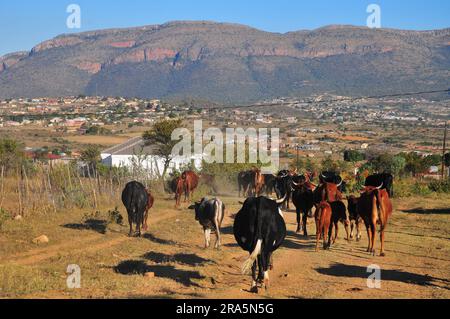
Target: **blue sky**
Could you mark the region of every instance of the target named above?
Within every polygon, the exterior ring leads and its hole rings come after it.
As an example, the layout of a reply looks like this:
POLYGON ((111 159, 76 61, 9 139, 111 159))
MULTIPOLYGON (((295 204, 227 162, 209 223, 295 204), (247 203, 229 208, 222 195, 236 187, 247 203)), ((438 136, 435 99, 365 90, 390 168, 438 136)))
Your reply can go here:
POLYGON ((0 0, 0 56, 6 53, 23 50, 29 50, 35 45, 59 34, 74 32, 66 27, 66 20, 69 15, 66 11, 67 6, 73 3, 81 6, 81 28, 77 32, 98 29, 158 24, 174 20, 208 20, 246 24, 264 30, 274 32, 285 32, 303 29, 312 29, 331 24, 365 25, 368 14, 365 9, 372 3, 380 5, 382 12, 382 27, 417 30, 436 29, 450 27, 450 0, 312 0, 305 1, 295 0, 145 0, 42 0, 37 1, 17 0, 0 0))

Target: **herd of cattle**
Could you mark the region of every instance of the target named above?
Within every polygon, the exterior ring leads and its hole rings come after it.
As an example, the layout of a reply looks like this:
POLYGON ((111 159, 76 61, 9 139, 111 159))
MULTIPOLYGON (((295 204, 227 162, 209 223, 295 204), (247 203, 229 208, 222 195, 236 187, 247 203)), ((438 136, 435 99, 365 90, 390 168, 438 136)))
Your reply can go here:
MULTIPOLYGON (((250 254, 242 268, 243 273, 252 272, 252 292, 258 292, 258 283, 263 283, 266 289, 269 287, 269 269, 273 269, 272 253, 282 245, 286 235, 286 226, 282 210, 289 210, 290 202, 295 205, 297 217, 297 233, 303 231, 303 235, 307 237, 307 219, 314 217, 316 225, 316 252, 319 248, 319 242, 323 238, 323 249, 328 249, 335 243, 338 234, 339 222, 345 226, 346 240, 354 237, 354 231, 356 227, 356 240, 360 240, 361 236, 359 225, 362 221, 366 227, 368 238, 367 252, 375 254, 374 244, 378 225, 380 230, 381 251, 379 255, 384 256, 384 231, 389 218, 392 214, 393 176, 389 174, 378 174, 367 177, 364 188, 360 190, 360 197, 347 196, 347 206, 343 202, 346 184, 340 176, 333 172, 322 172, 318 177, 318 185, 312 183, 316 176, 312 172, 300 176, 296 171, 282 170, 276 175, 264 174, 257 168, 237 174, 239 195, 247 198, 234 218, 233 232, 238 245, 250 254), (277 199, 269 198, 275 192, 277 199)), ((122 201, 127 210, 131 236, 141 236, 141 228, 145 231, 147 227, 148 210, 153 207, 154 199, 150 192, 139 182, 134 181, 127 184, 122 194, 122 201), (133 234, 133 223, 136 227, 133 234)), ((215 248, 221 248, 221 227, 225 214, 225 204, 218 198, 205 198, 188 208, 195 210, 195 219, 204 227, 205 247, 209 248, 211 232, 216 234, 215 248)), ((171 187, 175 194, 176 208, 180 205, 182 194, 185 193, 185 202, 192 199, 192 194, 201 182, 215 188, 214 177, 209 175, 198 175, 191 171, 185 171, 171 182, 171 187)))

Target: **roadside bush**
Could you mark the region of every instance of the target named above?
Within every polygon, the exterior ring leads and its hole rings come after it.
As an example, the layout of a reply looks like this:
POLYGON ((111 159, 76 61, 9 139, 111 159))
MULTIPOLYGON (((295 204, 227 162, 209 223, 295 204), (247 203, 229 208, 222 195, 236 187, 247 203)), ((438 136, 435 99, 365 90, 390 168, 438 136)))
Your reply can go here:
POLYGON ((447 181, 433 181, 429 184, 428 188, 429 186, 430 191, 438 193, 450 193, 450 179, 445 180, 447 181))
POLYGON ((116 206, 114 210, 109 210, 107 214, 108 214, 108 223, 111 224, 111 223, 114 224, 122 225, 123 223, 123 217, 118 210, 118 206, 117 208, 116 206))
POLYGON ((2 228, 2 226, 4 223, 5 222, 11 218, 10 214, 5 210, 1 208, 0 209, 0 231, 2 228))

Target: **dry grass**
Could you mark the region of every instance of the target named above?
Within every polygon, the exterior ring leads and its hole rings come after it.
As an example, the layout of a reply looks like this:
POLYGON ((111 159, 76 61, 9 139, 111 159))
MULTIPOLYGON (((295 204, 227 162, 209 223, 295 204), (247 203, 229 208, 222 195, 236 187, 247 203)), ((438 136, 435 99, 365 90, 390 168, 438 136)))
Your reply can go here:
MULTIPOLYGON (((117 197, 100 207, 99 223, 86 223, 86 216, 94 213, 93 209, 72 209, 55 214, 34 214, 21 221, 8 220, 0 233, 0 279, 0 296, 27 298, 33 297, 56 298, 128 298, 151 297, 176 298, 253 298, 261 297, 292 298, 450 298, 450 247, 448 235, 450 231, 450 196, 401 199, 394 201, 396 210, 387 230, 387 258, 369 256, 365 251, 366 237, 364 233, 362 242, 346 242, 341 238, 331 251, 314 253, 314 235, 306 239, 295 234, 295 213, 285 213, 289 233, 284 245, 275 255, 275 270, 271 272, 272 288, 269 293, 249 294, 250 278, 240 274, 240 266, 247 256, 235 243, 232 233, 232 220, 229 216, 239 210, 238 199, 233 197, 223 197, 228 209, 224 227, 224 245, 221 251, 203 250, 203 238, 201 228, 194 219, 192 211, 185 209, 175 210, 172 198, 168 196, 157 196, 156 206, 151 212, 149 220, 149 230, 145 237, 140 239, 126 237, 127 225, 106 224, 105 212, 118 204, 123 216, 124 212, 117 197), (382 267, 382 290, 373 290, 366 287, 366 267, 374 262, 382 267), (66 269, 68 264, 78 264, 82 271, 82 288, 75 290, 66 289, 66 269), (50 239, 49 245, 37 246, 31 243, 32 238, 45 233, 50 239), (156 278, 145 278, 143 272, 155 272, 156 278)), ((314 222, 309 220, 309 232, 313 234, 314 222)))
POLYGON ((94 136, 86 135, 80 135, 78 136, 69 136, 65 138, 69 141, 80 144, 84 144, 103 145, 103 146, 108 145, 115 145, 120 144, 127 141, 130 138, 126 136, 122 136, 104 135, 106 136, 98 135, 92 135, 94 136))

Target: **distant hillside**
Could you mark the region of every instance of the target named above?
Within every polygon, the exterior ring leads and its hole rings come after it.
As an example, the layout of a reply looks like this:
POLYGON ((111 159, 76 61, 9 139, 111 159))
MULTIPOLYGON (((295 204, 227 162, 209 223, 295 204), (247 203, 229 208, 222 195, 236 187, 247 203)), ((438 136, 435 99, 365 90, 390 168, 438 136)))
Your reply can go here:
POLYGON ((280 96, 298 96, 326 92, 338 94, 356 95, 442 88, 450 88, 450 29, 423 32, 382 29, 377 30, 350 26, 330 26, 311 31, 301 31, 282 34, 265 32, 242 25, 207 22, 172 22, 167 24, 125 29, 114 29, 59 36, 36 46, 29 52, 15 53, 0 57, 0 98, 15 97, 61 96, 80 94, 153 98, 177 98, 192 97, 224 102, 245 102, 280 96))

